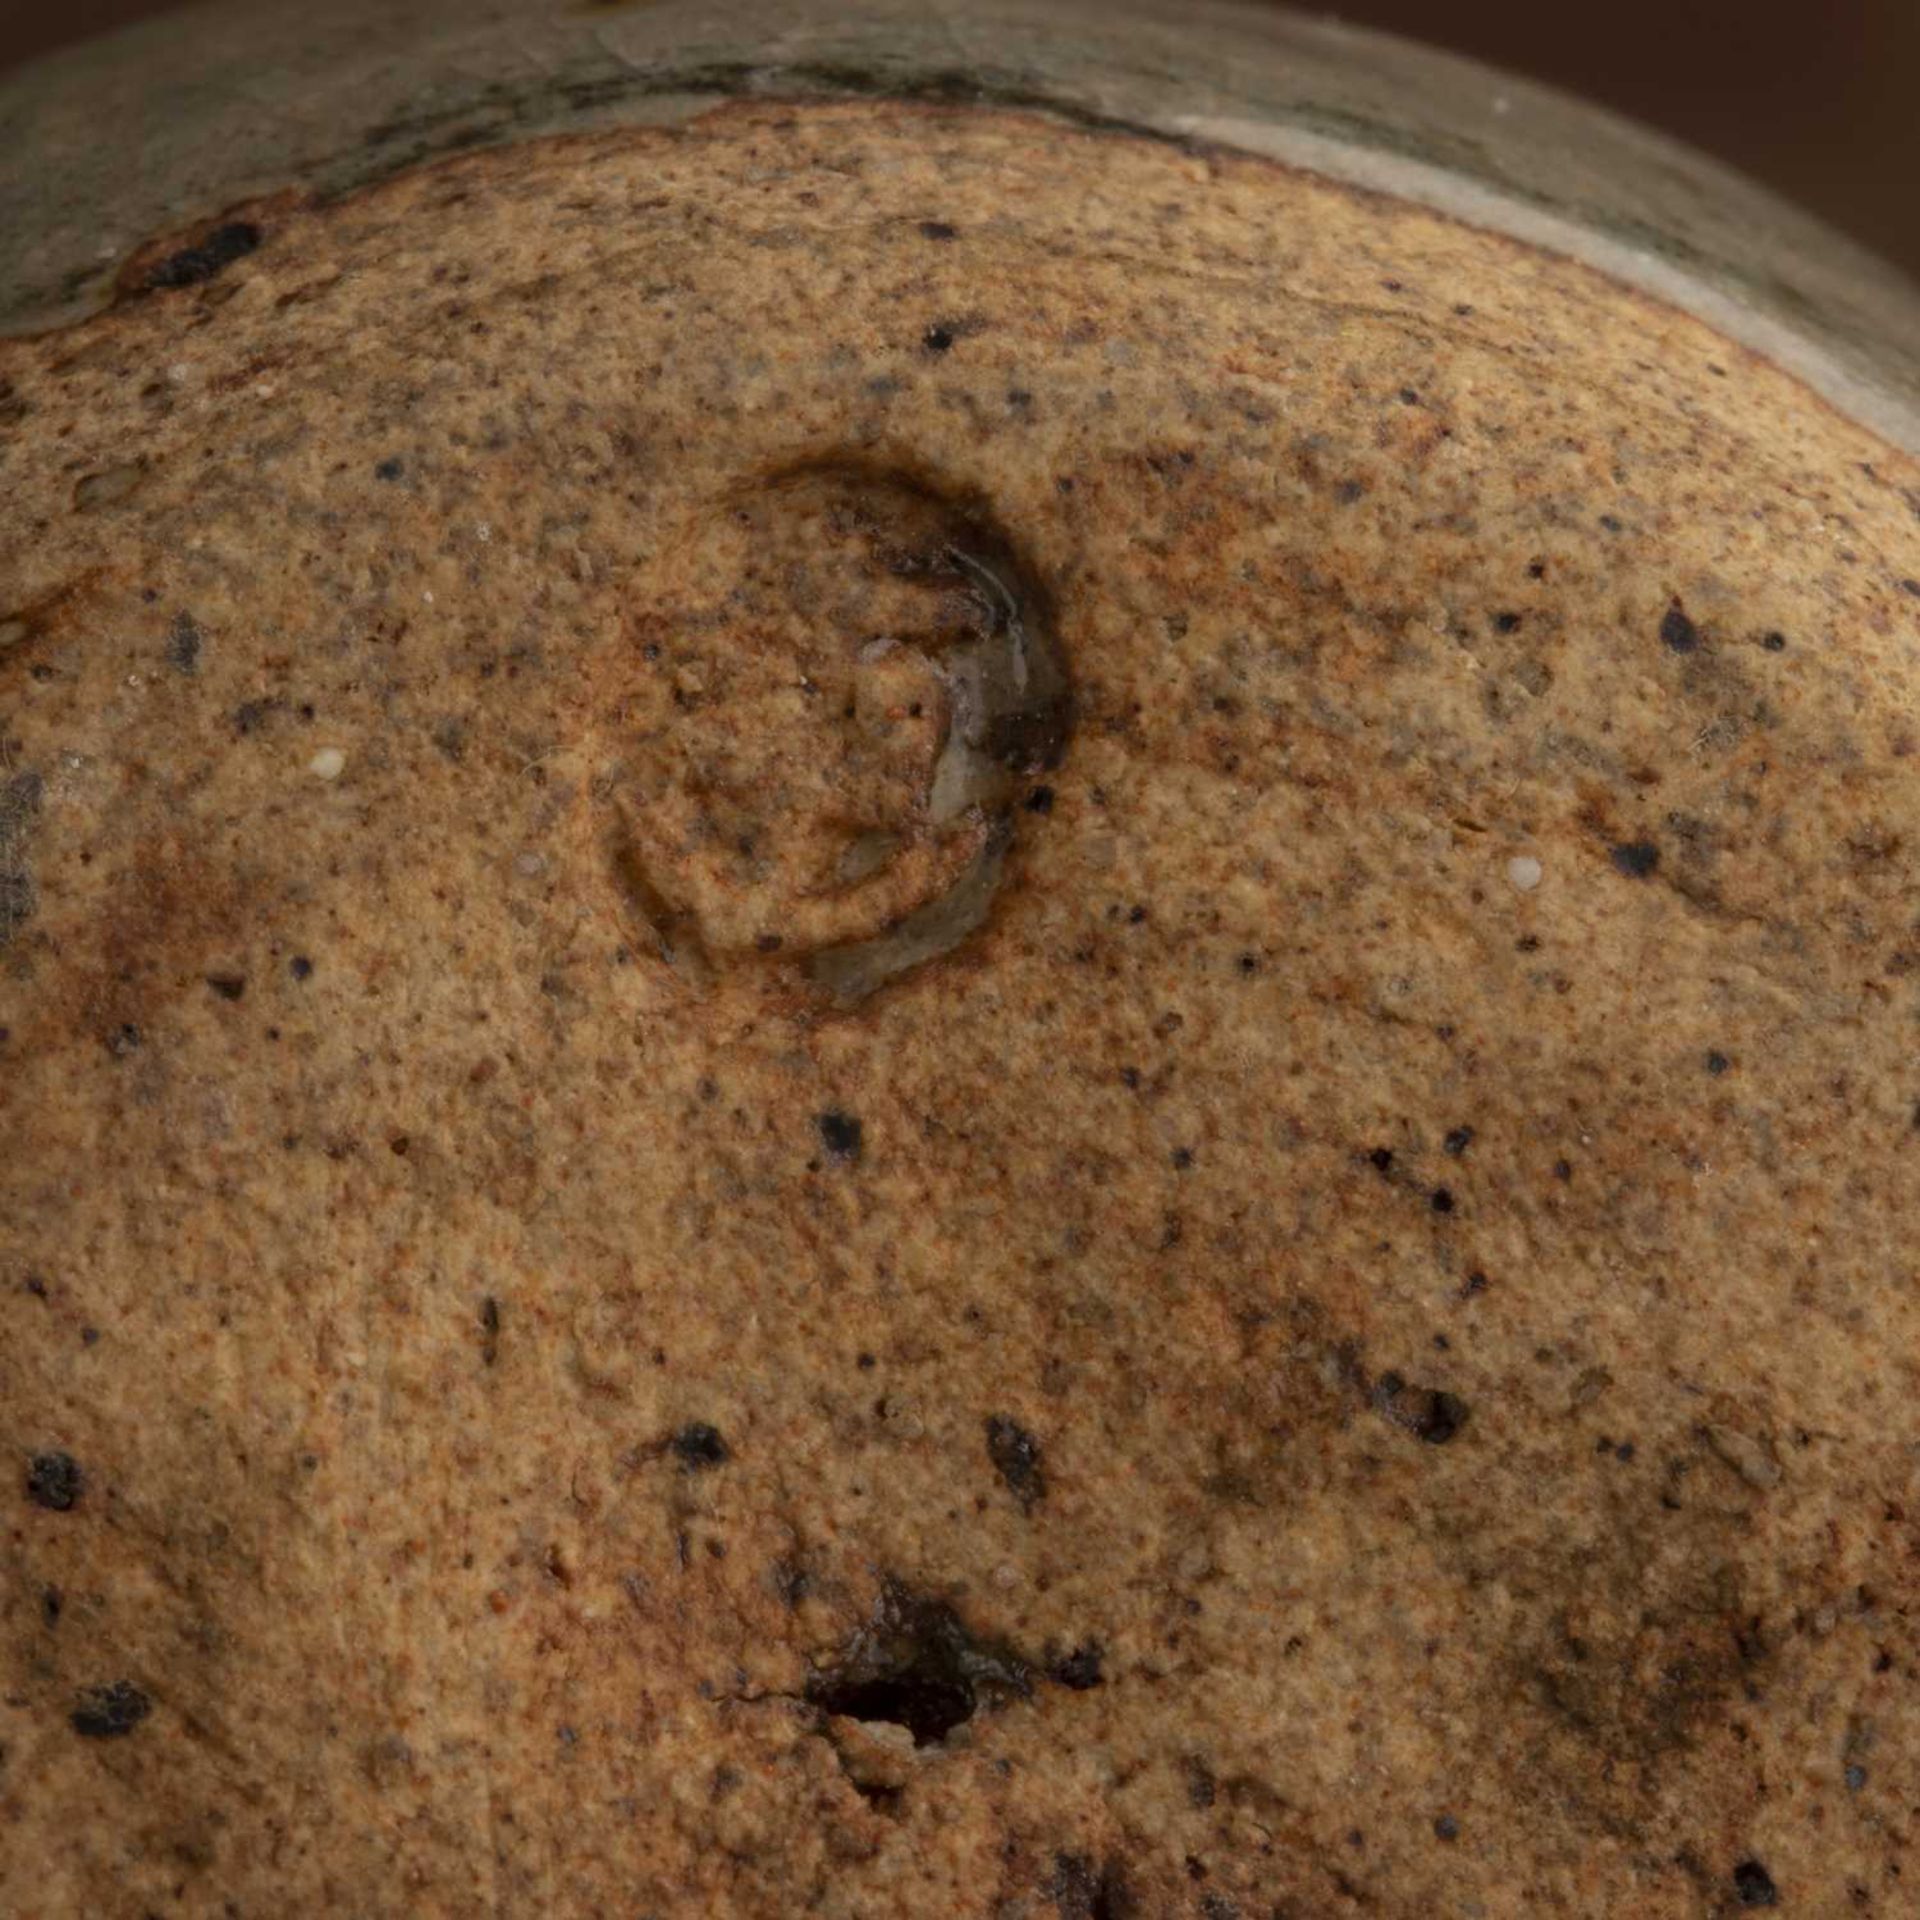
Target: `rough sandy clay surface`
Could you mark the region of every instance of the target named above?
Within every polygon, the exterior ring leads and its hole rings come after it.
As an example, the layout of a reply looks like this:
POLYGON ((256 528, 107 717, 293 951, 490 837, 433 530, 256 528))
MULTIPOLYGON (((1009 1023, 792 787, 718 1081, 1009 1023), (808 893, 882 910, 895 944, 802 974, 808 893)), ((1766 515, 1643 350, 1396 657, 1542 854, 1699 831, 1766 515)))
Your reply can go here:
POLYGON ((688 127, 470 156, 323 209, 270 204, 138 261, 112 314, 0 352, 0 1436, 0 1878, 9 1914, 1195 1917, 1901 1914, 1915 1910, 1920 922, 1920 473, 1766 366, 1579 268, 1267 165, 993 114, 866 106, 725 109, 688 127))

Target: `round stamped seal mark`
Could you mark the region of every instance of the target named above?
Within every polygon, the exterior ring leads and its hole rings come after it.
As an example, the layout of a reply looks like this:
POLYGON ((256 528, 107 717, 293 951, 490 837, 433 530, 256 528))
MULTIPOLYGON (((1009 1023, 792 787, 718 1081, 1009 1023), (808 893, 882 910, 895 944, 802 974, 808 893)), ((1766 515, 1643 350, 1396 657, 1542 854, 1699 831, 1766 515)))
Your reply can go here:
POLYGON ((1058 763, 1070 726, 1069 683, 1043 594, 986 505, 895 470, 836 459, 786 469, 708 508, 662 556, 635 642, 645 673, 630 705, 614 864, 625 894, 665 959, 695 982, 745 964, 793 971, 838 1002, 850 1003, 956 946, 987 917, 1033 777, 1058 763))

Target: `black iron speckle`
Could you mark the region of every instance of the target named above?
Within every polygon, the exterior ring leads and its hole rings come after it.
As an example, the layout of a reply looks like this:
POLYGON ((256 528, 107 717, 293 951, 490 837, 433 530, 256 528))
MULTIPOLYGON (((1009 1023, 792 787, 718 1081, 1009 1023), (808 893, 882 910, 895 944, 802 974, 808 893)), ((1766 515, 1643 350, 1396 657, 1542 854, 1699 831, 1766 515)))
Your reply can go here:
POLYGON ((31 1456, 25 1482, 27 1495, 42 1508, 56 1512, 69 1512, 78 1502, 83 1486, 83 1475, 77 1462, 65 1451, 54 1450, 31 1456))
POLYGON ((1045 1496, 1045 1480, 1042 1468, 1042 1450, 1036 1438, 1008 1416, 995 1414, 985 1421, 986 1446, 991 1464, 1024 1508, 1029 1509, 1045 1496))
POLYGON ((1776 1906, 1779 1898, 1774 1883, 1764 1866, 1756 1860, 1748 1859, 1738 1864, 1733 1871, 1734 1890, 1740 1905, 1747 1908, 1764 1908, 1776 1906))
POLYGON ((829 1110, 816 1115, 816 1126, 823 1144, 834 1159, 847 1162, 857 1161, 863 1153, 863 1124, 858 1118, 837 1110, 829 1110))
POLYGON ((730 1457, 730 1449, 717 1428, 706 1422, 692 1422, 678 1429, 671 1437, 668 1445, 686 1472, 695 1472, 716 1468, 726 1463, 730 1457))
POLYGON ((1466 1423, 1470 1412, 1465 1401, 1447 1391, 1410 1386, 1395 1372, 1381 1375, 1373 1393, 1375 1407, 1393 1423, 1428 1444, 1443 1445, 1451 1441, 1466 1423))
POLYGON ((1466 1124, 1450 1130, 1444 1138, 1443 1145, 1444 1151, 1451 1156, 1458 1157, 1464 1154, 1475 1137, 1474 1129, 1466 1124))
POLYGON ((949 326, 937 324, 928 327, 922 337, 922 345, 929 351, 937 354, 947 352, 953 345, 956 337, 954 332, 949 326))
POLYGON ((922 236, 930 241, 940 242, 953 241, 957 236, 957 229, 946 221, 926 220, 920 223, 919 230, 922 236))
POLYGON ((123 1680, 106 1685, 81 1689, 69 1718, 70 1725, 77 1734, 87 1738, 113 1738, 129 1735, 151 1712, 151 1702, 140 1689, 123 1680))
POLYGON ((197 670, 203 636, 191 616, 183 611, 177 615, 169 631, 166 646, 166 655, 169 665, 176 671, 184 675, 193 675, 197 670))
POLYGON ((145 284, 149 290, 177 289, 207 282, 231 263, 255 251, 262 242, 261 230, 252 223, 235 221, 214 228, 198 245, 184 248, 165 258, 149 274, 145 284))
POLYGON ((1085 1854, 1063 1852, 1055 1853, 1053 1874, 1046 1890, 1062 1920, 1129 1920, 1137 1909, 1123 1869, 1117 1862, 1099 1866, 1085 1854))
POLYGON ((31 771, 17 774, 0 785, 0 947, 4 947, 31 918, 36 906, 36 889, 27 865, 27 835, 44 802, 43 776, 31 771))
POLYGON ((1677 598, 1671 604, 1661 620, 1659 634, 1662 642, 1675 653, 1691 653, 1699 647, 1700 637, 1696 624, 1685 612, 1677 598))
POLYGON ((1622 874, 1634 878, 1647 878, 1657 869, 1660 859, 1659 848, 1647 840, 1617 844, 1611 849, 1610 858, 1615 869, 1622 874))
POLYGON ((1056 1660, 1048 1668, 1049 1675, 1057 1683, 1072 1690, 1085 1691, 1102 1683, 1102 1648, 1095 1642, 1087 1642, 1056 1660))

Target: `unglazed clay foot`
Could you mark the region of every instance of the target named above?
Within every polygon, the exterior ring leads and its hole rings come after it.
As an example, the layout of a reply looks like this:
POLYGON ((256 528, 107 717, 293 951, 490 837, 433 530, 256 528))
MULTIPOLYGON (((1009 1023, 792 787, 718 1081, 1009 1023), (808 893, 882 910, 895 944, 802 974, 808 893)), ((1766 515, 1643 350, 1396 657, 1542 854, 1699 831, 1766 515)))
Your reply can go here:
POLYGON ((0 1401, 0 1906, 9 1914, 1105 1920, 1910 1914, 1920 1779, 1914 1414, 1920 1335, 1920 501, 1911 290, 1703 164, 1549 97, 1389 43, 1238 9, 460 4, 217 10, 0 81, 11 160, 0 203, 0 1401))

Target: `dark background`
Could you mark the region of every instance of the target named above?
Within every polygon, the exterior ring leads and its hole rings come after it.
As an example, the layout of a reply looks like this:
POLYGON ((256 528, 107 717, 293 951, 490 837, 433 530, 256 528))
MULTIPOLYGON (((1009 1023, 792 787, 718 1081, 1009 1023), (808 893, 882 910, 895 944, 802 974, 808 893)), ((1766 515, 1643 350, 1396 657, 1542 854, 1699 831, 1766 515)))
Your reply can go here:
MULTIPOLYGON (((1714 153, 1815 211, 1920 276, 1920 0, 1542 0, 1349 0, 1331 9, 1347 21, 1389 29, 1520 71, 1607 104, 1714 153)), ((0 0, 0 66, 167 8, 168 0, 0 0)))

